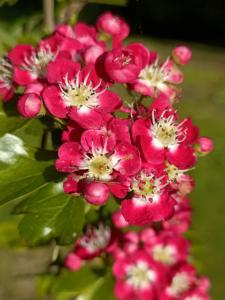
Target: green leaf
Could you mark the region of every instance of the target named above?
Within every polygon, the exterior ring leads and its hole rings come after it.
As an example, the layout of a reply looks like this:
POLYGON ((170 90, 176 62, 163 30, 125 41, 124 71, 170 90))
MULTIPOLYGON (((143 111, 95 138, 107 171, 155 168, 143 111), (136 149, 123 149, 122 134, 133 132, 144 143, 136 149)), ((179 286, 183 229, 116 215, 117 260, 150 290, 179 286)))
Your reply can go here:
POLYGON ((32 197, 25 200, 17 206, 14 210, 15 213, 25 214, 19 225, 19 232, 28 245, 35 245, 44 243, 54 238, 58 244, 63 245, 73 243, 76 237, 81 233, 84 222, 84 200, 80 197, 72 197, 64 193, 62 187, 62 183, 49 183, 38 190, 32 197))
POLYGON ((15 134, 16 136, 20 137, 27 146, 33 147, 37 147, 37 148, 41 146, 43 129, 46 129, 46 125, 42 123, 40 119, 32 118, 34 119, 27 119, 23 118, 18 114, 15 102, 15 99, 8 103, 4 103, 0 100, 0 123, 5 125, 0 127, 0 137, 7 133, 15 134))
POLYGON ((110 271, 104 278, 102 282, 97 288, 93 294, 91 298, 91 300, 106 300, 104 299, 111 300, 116 300, 116 298, 114 296, 114 279, 110 271))
POLYGON ((80 294, 85 290, 96 282, 98 278, 96 274, 87 266, 86 266, 75 272, 67 271, 65 271, 56 279, 55 284, 53 288, 53 292, 59 294, 57 293, 66 292, 73 292, 76 294, 80 294))
MULTIPOLYGON (((0 139, 0 183, 1 181, 0 190, 0 205, 1 205, 10 201, 21 200, 27 197, 31 197, 33 193, 37 191, 47 185, 50 180, 54 178, 56 171, 51 168, 53 164, 53 160, 38 160, 34 151, 30 150, 23 146, 23 144, 16 146, 20 148, 21 154, 24 149, 24 155, 17 153, 12 150, 10 146, 3 148, 2 144, 5 145, 8 140, 4 137, 9 137, 11 140, 14 147, 16 143, 13 141, 17 139, 17 137, 13 135, 6 135, 0 139), (49 171, 52 170, 52 173, 49 171)), ((56 157, 54 153, 52 153, 52 157, 56 157)))

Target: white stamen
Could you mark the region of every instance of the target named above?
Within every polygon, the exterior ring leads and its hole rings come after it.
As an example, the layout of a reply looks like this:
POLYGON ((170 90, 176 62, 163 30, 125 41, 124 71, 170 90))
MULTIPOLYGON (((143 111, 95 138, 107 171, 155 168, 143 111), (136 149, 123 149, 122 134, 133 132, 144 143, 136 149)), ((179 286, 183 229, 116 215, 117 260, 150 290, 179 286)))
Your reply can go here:
POLYGON ((97 226, 99 227, 93 228, 90 224, 87 228, 86 234, 84 236, 83 235, 79 241, 82 247, 86 248, 90 254, 98 250, 105 248, 108 244, 110 240, 111 236, 111 232, 110 227, 106 226, 101 223, 97 226))
POLYGON ((12 85, 13 77, 13 67, 12 65, 7 58, 0 58, 0 87, 2 88, 6 88, 11 86, 12 85))
POLYGON ((94 86, 92 81, 90 81, 88 85, 87 83, 90 76, 90 73, 87 74, 83 82, 82 81, 80 77, 80 72, 78 72, 76 76, 73 80, 68 81, 68 74, 65 76, 64 81, 59 83, 59 87, 61 91, 63 99, 67 107, 73 107, 73 106, 77 107, 80 111, 84 113, 90 109, 94 108, 99 106, 99 97, 104 91, 105 93, 105 89, 102 90, 98 92, 97 91, 101 84, 101 80, 96 86, 94 86))
POLYGON ((150 129, 154 140, 154 144, 159 147, 174 147, 179 144, 183 142, 186 137, 187 128, 185 131, 182 127, 183 124, 186 120, 179 124, 174 119, 174 115, 170 115, 169 117, 165 117, 166 112, 170 111, 165 109, 157 121, 156 122, 155 111, 154 109, 152 112, 152 125, 150 129))
POLYGON ((24 62, 22 66, 25 69, 23 70, 27 70, 33 73, 37 76, 44 76, 46 71, 46 66, 47 66, 49 62, 54 60, 57 54, 57 52, 55 53, 53 53, 50 47, 50 46, 47 45, 46 47, 41 47, 37 52, 35 51, 32 52, 31 56, 25 56, 24 58, 24 62))

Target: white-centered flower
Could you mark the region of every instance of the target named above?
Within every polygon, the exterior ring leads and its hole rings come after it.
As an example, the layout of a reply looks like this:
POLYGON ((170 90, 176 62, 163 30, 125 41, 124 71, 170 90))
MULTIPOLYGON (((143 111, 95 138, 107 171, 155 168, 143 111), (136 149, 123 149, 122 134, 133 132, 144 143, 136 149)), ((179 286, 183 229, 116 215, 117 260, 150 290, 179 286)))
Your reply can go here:
POLYGON ((106 226, 101 223, 97 226, 99 227, 94 228, 91 226, 88 227, 85 235, 80 238, 79 242, 82 247, 87 249, 89 253, 93 253, 101 249, 105 248, 108 244, 110 240, 111 236, 111 232, 110 227, 106 226))
POLYGON ((99 82, 96 86, 94 86, 92 81, 91 80, 88 84, 88 79, 90 75, 89 72, 83 81, 81 81, 80 76, 80 72, 78 72, 78 73, 75 78, 76 79, 70 80, 68 79, 68 75, 65 76, 64 81, 65 82, 60 82, 59 85, 65 105, 69 107, 76 107, 80 109, 80 110, 84 112, 88 110, 99 106, 99 96, 106 90, 102 90, 99 92, 97 91, 99 88, 101 84, 101 79, 99 82))
POLYGON ((171 245, 167 245, 159 244, 155 246, 154 245, 152 252, 153 257, 155 260, 160 262, 164 264, 169 266, 174 264, 176 261, 176 248, 171 245))
POLYGON ((152 136, 154 140, 154 144, 159 147, 168 147, 170 148, 179 144, 185 139, 186 135, 186 130, 182 129, 183 123, 187 120, 183 120, 181 123, 177 123, 175 119, 174 120, 174 115, 171 115, 167 117, 165 115, 168 111, 169 110, 164 110, 159 119, 156 122, 155 116, 155 112, 153 109, 152 114, 152 124, 150 129, 152 136))
POLYGON ((179 296, 180 294, 185 292, 188 291, 188 290, 190 286, 190 280, 188 274, 184 272, 179 272, 181 273, 178 273, 174 276, 171 284, 169 288, 168 289, 169 294, 175 297, 179 296))
POLYGON ((168 184, 167 181, 164 185, 162 182, 164 176, 157 178, 154 174, 146 172, 140 172, 133 180, 132 185, 132 189, 135 193, 134 200, 137 205, 142 205, 149 201, 153 202, 157 202, 162 189, 168 184))
POLYGON ((126 281, 136 289, 144 289, 146 288, 153 283, 156 279, 156 273, 152 270, 149 268, 148 264, 143 261, 138 261, 135 265, 131 265, 127 266, 126 273, 126 281))
POLYGON ((24 62, 22 65, 23 69, 35 74, 37 76, 41 76, 39 77, 45 76, 46 71, 46 67, 49 63, 50 62, 54 60, 57 54, 58 53, 54 53, 49 46, 44 46, 46 47, 40 47, 40 49, 36 52, 37 51, 33 51, 29 57, 27 56, 24 57, 24 62))
POLYGON ((107 138, 104 145, 104 147, 101 147, 97 148, 93 146, 91 150, 91 153, 85 153, 85 155, 84 159, 81 163, 80 168, 81 170, 85 170, 85 174, 88 178, 97 180, 106 181, 110 180, 113 169, 118 163, 121 160, 114 155, 110 155, 107 150, 107 138))
POLYGON ((169 81, 169 78, 170 72, 166 71, 165 70, 164 66, 159 66, 158 60, 157 60, 152 64, 147 66, 143 69, 140 72, 138 77, 140 82, 144 84, 149 87, 151 87, 155 89, 159 89, 163 88, 165 83, 169 81))

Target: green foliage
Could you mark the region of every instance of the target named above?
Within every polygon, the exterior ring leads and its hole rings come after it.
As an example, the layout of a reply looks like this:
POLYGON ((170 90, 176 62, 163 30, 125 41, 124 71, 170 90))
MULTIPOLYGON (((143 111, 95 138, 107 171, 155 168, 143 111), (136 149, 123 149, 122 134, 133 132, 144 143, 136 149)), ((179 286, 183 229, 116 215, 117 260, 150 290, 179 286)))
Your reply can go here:
POLYGON ((61 175, 57 173, 54 167, 54 161, 56 157, 56 152, 38 148, 43 145, 43 131, 48 130, 47 124, 39 119, 26 120, 17 116, 16 113, 15 105, 13 102, 6 106, 1 104, 0 111, 0 123, 6 125, 0 129, 0 179, 1 183, 0 190, 0 205, 11 202, 15 204, 21 201, 14 209, 14 213, 19 214, 25 214, 19 225, 19 232, 28 245, 35 245, 47 242, 54 238, 60 244, 71 244, 80 233, 84 223, 84 213, 85 207, 83 199, 79 197, 72 197, 65 194, 62 188, 62 179, 61 175))
POLYGON ((30 198, 24 201, 17 206, 14 211, 15 213, 26 214, 19 225, 19 231, 21 235, 29 245, 35 245, 46 242, 54 238, 59 245, 69 244, 73 243, 75 238, 79 235, 82 229, 84 221, 84 201, 79 197, 70 197, 64 193, 61 187, 61 183, 52 183, 44 186, 30 198))

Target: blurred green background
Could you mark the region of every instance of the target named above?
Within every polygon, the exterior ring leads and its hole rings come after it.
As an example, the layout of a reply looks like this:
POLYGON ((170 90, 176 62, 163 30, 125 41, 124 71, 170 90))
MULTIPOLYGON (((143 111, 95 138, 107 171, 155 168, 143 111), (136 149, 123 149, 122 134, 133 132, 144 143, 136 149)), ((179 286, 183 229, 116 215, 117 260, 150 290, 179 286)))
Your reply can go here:
MULTIPOLYGON (((184 42, 193 49, 193 58, 190 64, 184 67, 185 81, 183 85, 183 98, 177 107, 183 116, 191 116, 193 120, 201 129, 201 134, 212 137, 215 143, 215 151, 205 158, 200 159, 197 168, 193 172, 196 182, 196 187, 191 197, 194 210, 193 223, 188 236, 193 242, 193 259, 201 273, 209 276, 212 283, 211 295, 214 300, 225 300, 225 239, 224 235, 225 225, 225 84, 225 34, 225 14, 224 1, 172 1, 128 1, 127 6, 107 5, 107 1, 89 1, 102 3, 93 3, 85 6, 80 15, 80 19, 92 23, 100 12, 106 10, 113 10, 125 16, 129 21, 133 30, 132 40, 142 41, 152 50, 158 50, 164 59, 175 45, 184 42), (183 29, 186 21, 190 29, 183 29)), ((0 211, 0 254, 1 258, 0 271, 0 300, 32 300, 39 299, 36 292, 36 274, 44 272, 47 265, 51 259, 52 251, 52 246, 33 249, 27 249, 20 243, 16 227, 16 218, 9 215, 10 207, 2 207, 0 211)), ((15 44, 28 42, 35 43, 44 33, 42 6, 42 1, 31 2, 26 0, 0 1, 0 54, 2 54, 15 44)), ((64 20, 67 7, 77 1, 62 1, 56 1, 55 13, 58 20, 64 20)), ((74 13, 69 16, 69 21, 73 23, 75 12, 81 6, 74 8, 74 13)), ((121 4, 119 0, 110 1, 110 3, 121 4)))

